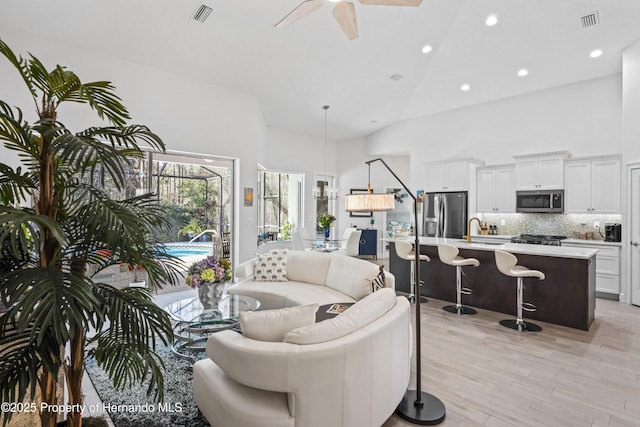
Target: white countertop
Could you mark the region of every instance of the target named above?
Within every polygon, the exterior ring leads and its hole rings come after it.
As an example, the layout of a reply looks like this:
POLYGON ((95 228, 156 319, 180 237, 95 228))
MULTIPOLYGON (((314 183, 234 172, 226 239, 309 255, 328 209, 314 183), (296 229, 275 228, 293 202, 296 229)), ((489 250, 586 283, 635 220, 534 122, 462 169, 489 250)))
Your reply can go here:
MULTIPOLYGON (((431 246, 435 246, 440 243, 450 244, 461 249, 468 249, 492 251, 501 250, 515 254, 522 254, 565 258, 588 259, 594 256, 598 251, 597 249, 542 245, 513 243, 507 242, 498 244, 477 242, 467 243, 466 239, 453 239, 439 238, 420 236, 419 241, 421 245, 431 246)), ((405 238, 384 238, 383 241, 407 241, 412 243, 416 240, 414 236, 409 236, 405 238)))
POLYGON ((562 244, 567 243, 573 244, 588 245, 593 245, 614 246, 621 247, 623 243, 619 242, 610 242, 602 240, 589 240, 579 239, 567 238, 569 239, 562 240, 562 244))

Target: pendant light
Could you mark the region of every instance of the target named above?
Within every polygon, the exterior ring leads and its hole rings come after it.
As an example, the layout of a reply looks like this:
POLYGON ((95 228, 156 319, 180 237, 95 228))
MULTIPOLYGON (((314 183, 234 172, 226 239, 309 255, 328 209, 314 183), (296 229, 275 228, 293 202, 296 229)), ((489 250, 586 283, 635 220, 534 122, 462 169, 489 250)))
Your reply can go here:
MULTIPOLYGON (((318 186, 314 187, 313 192, 313 197, 316 199, 326 199, 333 200, 337 199, 339 193, 338 188, 330 185, 328 181, 326 186, 318 186)), ((326 180, 327 178, 327 113, 330 105, 326 105, 322 107, 324 111, 324 176, 326 180)))

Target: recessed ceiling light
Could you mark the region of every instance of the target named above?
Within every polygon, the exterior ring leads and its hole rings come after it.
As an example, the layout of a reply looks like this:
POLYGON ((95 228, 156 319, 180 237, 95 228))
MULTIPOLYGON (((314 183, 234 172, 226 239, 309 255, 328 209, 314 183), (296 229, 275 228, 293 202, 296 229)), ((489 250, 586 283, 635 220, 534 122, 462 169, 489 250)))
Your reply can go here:
POLYGON ((517 75, 521 77, 527 76, 528 74, 528 70, 523 68, 523 69, 518 70, 517 75))
POLYGON ((424 54, 430 53, 433 49, 433 47, 432 46, 427 44, 422 49, 422 53, 426 53, 424 54))
POLYGON ((470 90, 470 85, 468 84, 464 84, 459 88, 463 91, 465 91, 465 92, 470 90))
POLYGON ((601 56, 603 53, 603 51, 599 49, 595 49, 590 53, 590 57, 592 58, 596 58, 601 56))
POLYGON ((486 19, 485 24, 488 26, 493 26, 497 24, 498 20, 497 16, 495 15, 489 15, 486 19))

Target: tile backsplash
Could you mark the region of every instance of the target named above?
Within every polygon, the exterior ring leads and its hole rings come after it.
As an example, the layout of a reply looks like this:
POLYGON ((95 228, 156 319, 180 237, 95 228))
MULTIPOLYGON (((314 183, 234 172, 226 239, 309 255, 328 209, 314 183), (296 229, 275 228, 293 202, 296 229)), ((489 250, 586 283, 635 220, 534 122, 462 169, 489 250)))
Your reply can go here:
POLYGON ((498 230, 498 234, 505 235, 534 234, 557 235, 563 235, 569 238, 579 238, 579 232, 592 231, 594 240, 604 240, 604 227, 605 223, 620 223, 622 219, 621 215, 570 214, 526 214, 516 213, 510 214, 484 213, 477 216, 482 220, 491 225, 496 225, 498 230), (599 222, 600 228, 594 228, 594 222, 599 222), (501 225, 503 219, 505 224, 501 225))

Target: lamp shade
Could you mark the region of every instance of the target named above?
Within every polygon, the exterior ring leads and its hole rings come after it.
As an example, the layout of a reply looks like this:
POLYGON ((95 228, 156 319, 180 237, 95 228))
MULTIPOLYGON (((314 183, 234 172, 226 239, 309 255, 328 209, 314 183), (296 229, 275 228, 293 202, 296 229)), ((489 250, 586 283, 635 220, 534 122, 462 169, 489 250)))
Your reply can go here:
POLYGON ((350 194, 345 196, 345 210, 351 212, 389 211, 395 209, 395 198, 393 194, 379 193, 367 193, 363 194, 350 194))

